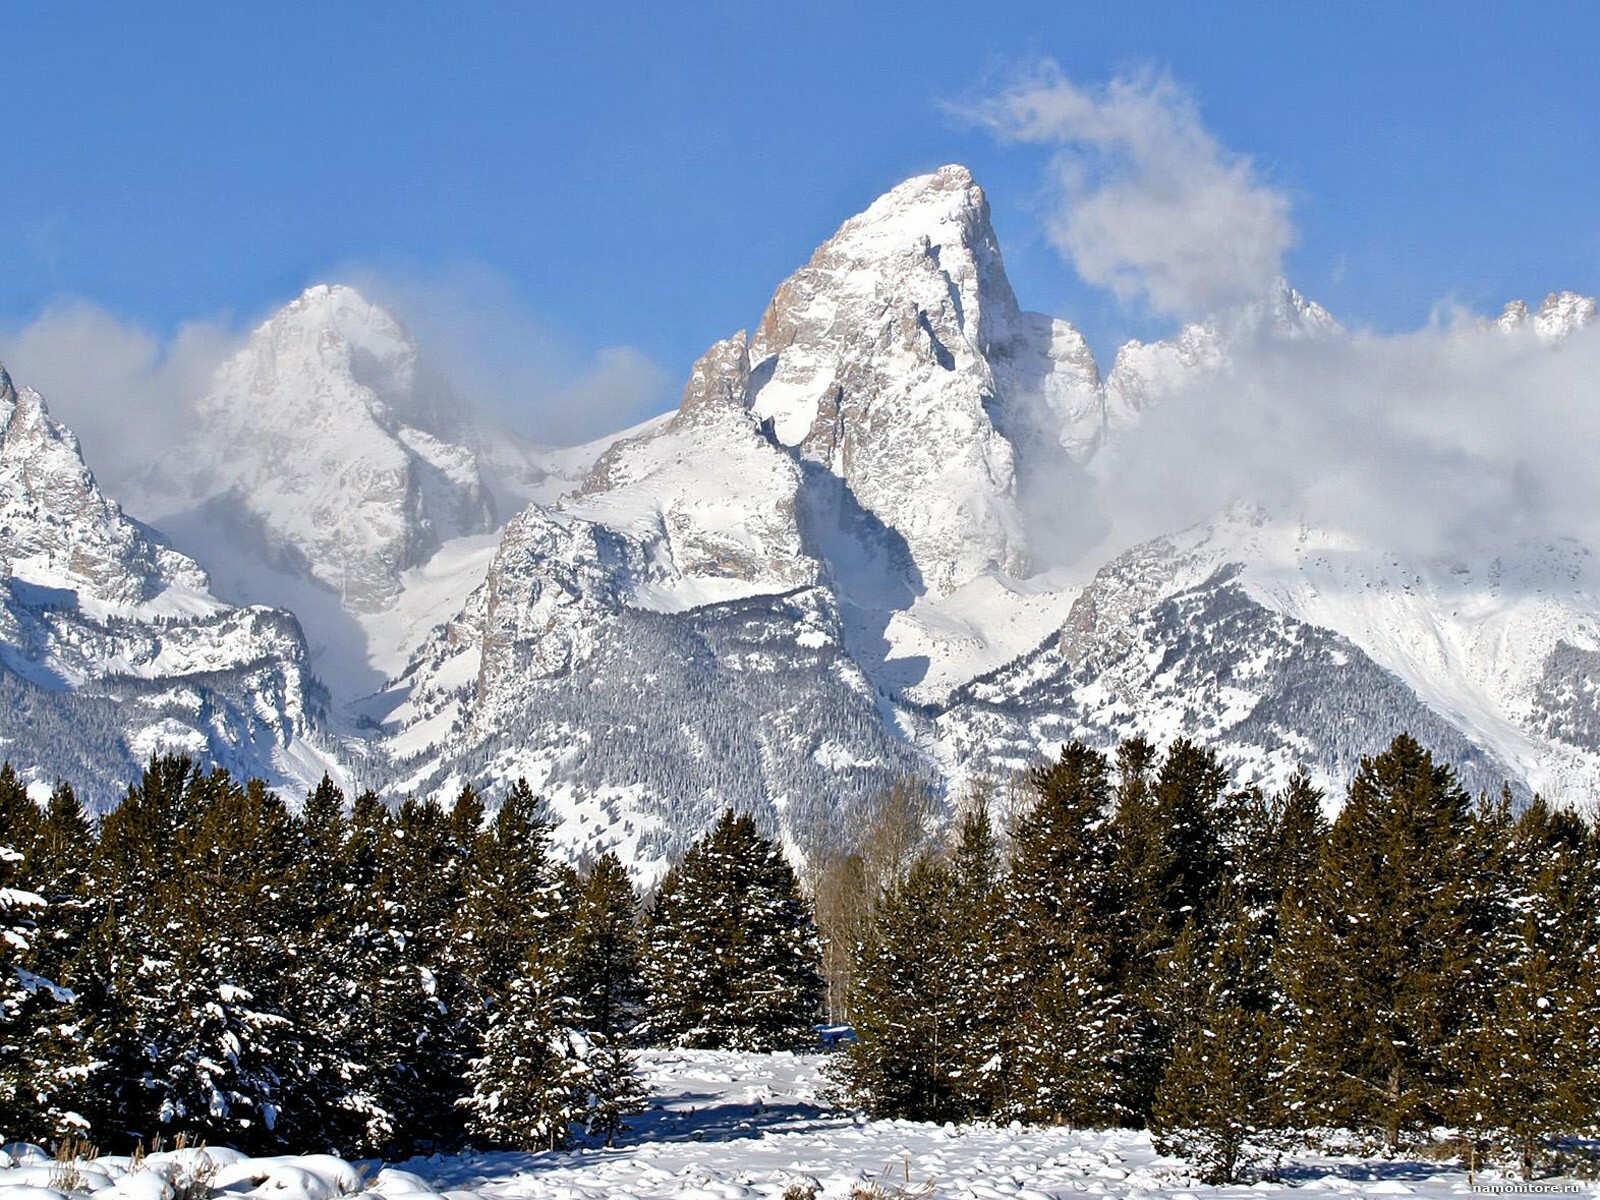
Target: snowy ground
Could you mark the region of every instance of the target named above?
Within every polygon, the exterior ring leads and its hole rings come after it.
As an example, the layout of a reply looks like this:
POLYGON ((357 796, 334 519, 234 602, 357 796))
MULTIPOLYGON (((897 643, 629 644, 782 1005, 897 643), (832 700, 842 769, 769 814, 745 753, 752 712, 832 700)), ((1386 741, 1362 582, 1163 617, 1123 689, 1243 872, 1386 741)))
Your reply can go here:
MULTIPOLYGON (((792 1184, 816 1185, 825 1200, 843 1200, 857 1185, 879 1183, 887 1194, 955 1200, 1044 1200, 1061 1197, 1139 1200, 1158 1196, 1186 1200, 1245 1200, 1291 1189, 1306 1200, 1415 1196, 1427 1200, 1474 1195, 1464 1171, 1452 1164, 1299 1155, 1281 1165, 1281 1183, 1215 1188, 1194 1185, 1182 1163, 1156 1154, 1143 1133, 945 1126, 865 1119, 829 1110, 822 1097, 821 1057, 660 1051, 644 1056, 654 1099, 621 1146, 540 1154, 497 1153, 415 1159, 380 1170, 364 1163, 359 1173, 328 1158, 242 1160, 210 1150, 226 1161, 212 1183, 213 1195, 268 1200, 329 1200, 364 1183, 369 1196, 417 1200, 438 1192, 450 1200, 733 1200, 778 1197, 792 1184)), ((61 1167, 9 1146, 15 1167, 0 1170, 0 1200, 68 1200, 72 1194, 96 1193, 96 1200, 174 1200, 165 1178, 183 1173, 197 1151, 151 1156, 142 1179, 127 1173, 127 1159, 101 1159, 85 1167, 74 1187, 62 1187, 61 1167)), ((1541 1179, 1533 1187, 1491 1176, 1478 1178, 1478 1190, 1600 1195, 1597 1184, 1541 1179)))

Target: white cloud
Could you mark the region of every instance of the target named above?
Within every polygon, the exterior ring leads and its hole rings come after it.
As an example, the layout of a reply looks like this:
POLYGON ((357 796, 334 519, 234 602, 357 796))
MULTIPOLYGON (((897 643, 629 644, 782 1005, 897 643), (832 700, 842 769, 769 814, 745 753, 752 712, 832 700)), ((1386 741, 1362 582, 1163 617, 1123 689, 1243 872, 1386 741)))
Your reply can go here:
POLYGON ((31 386, 42 394, 54 415, 78 435, 89 465, 114 494, 178 444, 185 407, 203 390, 213 371, 241 342, 242 335, 222 321, 186 322, 170 339, 84 300, 68 300, 52 305, 30 324, 13 331, 0 331, 0 358, 19 386, 31 386))
POLYGON ((1579 330, 1555 343, 1526 330, 1510 333, 1460 318, 1413 333, 1393 336, 1358 332, 1297 341, 1265 337, 1230 347, 1230 364, 1163 396, 1130 431, 1091 464, 1075 526, 1079 540, 1042 522, 1035 532, 1054 541, 1060 557, 1091 564, 1137 541, 1209 519, 1236 501, 1252 502, 1408 558, 1489 557, 1563 536, 1600 546, 1600 407, 1593 402, 1593 380, 1600 376, 1600 325, 1579 330))
POLYGON ((997 94, 954 110, 1007 140, 1057 146, 1051 169, 1050 238, 1088 283, 1108 288, 1125 303, 1141 302, 1160 315, 1195 318, 1258 295, 1281 273, 1283 256, 1295 239, 1287 195, 1264 180, 1252 161, 1221 146, 1203 124, 1193 100, 1168 77, 1150 73, 1118 77, 1099 90, 1082 87, 1067 78, 1056 64, 1048 60, 997 94))

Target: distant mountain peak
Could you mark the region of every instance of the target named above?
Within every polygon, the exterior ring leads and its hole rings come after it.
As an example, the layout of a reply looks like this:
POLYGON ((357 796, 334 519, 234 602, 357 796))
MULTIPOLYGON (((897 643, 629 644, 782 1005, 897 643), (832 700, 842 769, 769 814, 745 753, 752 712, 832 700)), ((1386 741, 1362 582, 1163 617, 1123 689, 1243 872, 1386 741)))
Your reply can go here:
POLYGON ((0 366, 0 556, 10 577, 73 593, 77 600, 115 606, 137 606, 176 586, 200 595, 207 587, 205 575, 192 560, 158 543, 103 493, 84 460, 76 434, 52 417, 42 396, 31 388, 18 388, 0 366))
POLYGON ((426 561, 445 539, 493 530, 496 517, 473 448, 462 440, 470 422, 445 384, 420 369, 416 344, 396 315, 350 286, 318 283, 257 327, 244 347, 217 370, 209 390, 196 405, 197 426, 192 450, 177 471, 176 490, 192 504, 205 505, 223 517, 277 567, 315 579, 357 613, 383 609, 399 593, 401 573, 426 561))
POLYGON ((1597 303, 1595 299, 1569 290, 1548 295, 1536 311, 1530 311, 1528 304, 1520 299, 1509 302, 1494 323, 1497 328, 1507 332, 1527 330, 1546 340, 1559 340, 1595 322, 1597 314, 1597 303))

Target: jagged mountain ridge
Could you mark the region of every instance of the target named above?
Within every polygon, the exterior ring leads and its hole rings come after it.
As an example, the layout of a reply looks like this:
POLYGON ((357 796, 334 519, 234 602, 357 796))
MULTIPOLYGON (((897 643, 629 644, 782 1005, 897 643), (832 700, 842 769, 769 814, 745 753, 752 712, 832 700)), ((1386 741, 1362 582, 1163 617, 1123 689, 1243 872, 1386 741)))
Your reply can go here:
MULTIPOLYGON (((1229 515, 1127 552, 1092 576, 1042 572, 1029 531, 1038 510, 1160 405, 1182 403, 1185 381, 1226 371, 1249 340, 1344 337, 1331 315, 1280 282, 1259 304, 1183 330, 1170 342, 1125 345, 1105 374, 1069 322, 1022 310, 1009 284, 982 191, 963 168, 910 179, 849 221, 777 290, 755 330, 716 343, 693 368, 677 411, 567 457, 556 483, 496 532, 485 532, 478 503, 496 494, 481 433, 426 373, 400 322, 343 288, 311 289, 287 324, 268 322, 223 378, 252 373, 267 354, 316 429, 318 404, 356 422, 359 462, 428 445, 419 431, 472 467, 445 496, 387 474, 375 500, 414 525, 373 570, 386 588, 350 628, 368 661, 381 626, 390 678, 362 711, 381 724, 361 749, 364 781, 444 797, 465 781, 496 789, 525 773, 567 810, 575 849, 611 846, 658 865, 725 802, 756 810, 798 848, 888 780, 910 770, 953 783, 1021 767, 1068 735, 1104 742, 1131 733, 1217 739, 1243 773, 1271 781, 1302 761, 1332 784, 1402 726, 1425 737, 1485 788, 1504 778, 1566 796, 1594 786, 1600 671, 1593 593, 1581 569, 1560 601, 1492 604, 1491 565, 1419 565, 1402 579, 1379 547, 1340 548, 1336 531, 1305 528, 1286 514, 1229 515)), ((308 548, 331 518, 375 499, 332 458, 318 469, 351 484, 349 494, 236 491, 242 507, 271 513, 308 548)), ((1594 303, 1563 293, 1534 313, 1512 305, 1495 327, 1559 342, 1593 319, 1594 303)), ((1535 548, 1508 574, 1524 582, 1561 569, 1563 551, 1535 548)), ((259 392, 218 386, 208 402, 230 407, 259 392)))
MULTIPOLYGON (((1277 541, 1335 536, 1264 516, 1233 516, 1120 559, 1089 584, 1059 587, 1031 577, 1020 511, 1031 469, 1049 479, 1082 465, 1195 377, 1229 369, 1233 347, 1257 340, 1343 337, 1334 317, 1281 282, 1260 302, 1163 343, 1125 345, 1104 379, 1082 339, 1066 322, 1021 311, 1010 289, 981 192, 963 169, 948 168, 900 186, 843 226, 776 294, 755 334, 720 342, 696 365, 678 414, 611 448, 573 498, 513 522, 480 594, 412 666, 409 701, 396 711, 394 741, 415 787, 459 780, 444 764, 467 761, 481 783, 507 777, 513 760, 546 770, 544 751, 507 751, 501 729, 559 696, 616 684, 596 662, 617 670, 616 642, 641 612, 653 612, 685 638, 706 606, 754 605, 810 582, 834 603, 838 644, 872 687, 881 721, 922 769, 951 782, 1021 768, 1071 735, 1104 742, 1134 733, 1216 739, 1246 776, 1274 782, 1302 762, 1332 786, 1401 727, 1432 741, 1474 787, 1541 786, 1562 794, 1597 783, 1593 746, 1578 746, 1597 687, 1589 673, 1594 645, 1575 616, 1515 713, 1502 693, 1451 687, 1459 662, 1422 662, 1379 621, 1344 620, 1326 599, 1386 585, 1380 549, 1317 588, 1283 586, 1277 541)), ((643 671, 673 697, 697 697, 674 718, 721 728, 720 687, 686 688, 684 664, 653 653, 643 671)), ((602 791, 639 776, 638 751, 621 750, 612 776, 596 755, 569 785, 602 791)), ((707 793, 759 807, 762 793, 706 776, 677 785, 688 808, 705 807, 707 793)), ((1400 619, 1423 644, 1447 624, 1426 605, 1400 619)), ((769 648, 802 696, 809 687, 783 637, 769 648)), ((1576 329, 1586 309, 1570 296, 1546 303, 1576 329)), ((1484 636, 1487 675, 1505 666, 1484 636)), ((698 679, 725 669, 715 658, 692 667, 698 679)))

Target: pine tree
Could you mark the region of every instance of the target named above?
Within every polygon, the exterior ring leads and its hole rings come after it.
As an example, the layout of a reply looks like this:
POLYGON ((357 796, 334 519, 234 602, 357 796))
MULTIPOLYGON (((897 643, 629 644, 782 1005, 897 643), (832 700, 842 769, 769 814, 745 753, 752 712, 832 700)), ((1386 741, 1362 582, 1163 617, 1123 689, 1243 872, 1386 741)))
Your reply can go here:
POLYGON ((644 944, 637 896, 621 862, 613 852, 605 853, 591 865, 574 904, 571 930, 563 945, 562 974, 566 993, 574 999, 573 1023, 587 1036, 587 1131, 613 1145, 628 1116, 642 1110, 645 1095, 642 1076, 630 1048, 635 1027, 642 1018, 645 998, 643 972, 644 944))
POLYGON ((1485 1138, 1514 1148, 1526 1179, 1533 1176, 1541 1147, 1553 1137, 1583 1133, 1600 1111, 1600 1080, 1593 1049, 1600 1022, 1600 972, 1595 971, 1594 948, 1600 941, 1600 864, 1596 859, 1594 834, 1572 815, 1554 812, 1537 797, 1514 824, 1499 813, 1489 814, 1479 835, 1490 843, 1499 867, 1493 926, 1484 940, 1484 957, 1493 979, 1463 1023, 1453 1052, 1464 1074, 1452 1111, 1459 1122, 1485 1138))
POLYGON ((1458 1071, 1448 1052, 1451 1031, 1459 1027, 1473 971, 1476 946, 1473 876, 1468 800, 1450 771, 1406 734, 1377 756, 1363 760, 1309 882, 1285 904, 1280 976, 1291 1007, 1287 1058, 1293 1098, 1306 1114, 1323 1121, 1377 1127, 1392 1152, 1406 1129, 1435 1120, 1458 1071))
POLYGON ((637 895, 619 858, 609 851, 592 864, 577 899, 571 937, 567 947, 564 973, 569 991, 576 1001, 576 1021, 580 1028, 612 1045, 624 1045, 642 1014, 644 994, 642 967, 644 948, 637 895))
POLYGON ((614 1146, 617 1135, 628 1130, 627 1117, 644 1110, 648 1096, 635 1058, 623 1043, 596 1035, 589 1038, 589 1047, 584 1061, 587 1092, 584 1117, 589 1135, 603 1137, 607 1146, 614 1146))
POLYGON ((956 1023, 955 956, 950 937, 956 885, 949 867, 927 855, 913 864, 904 883, 891 887, 880 900, 870 931, 858 952, 851 1003, 856 1039, 842 1061, 841 1081, 850 1097, 876 1116, 933 1121, 955 1120, 964 1115, 962 1099, 963 1044, 956 1023))
MULTIPOLYGON (((0 770, 0 838, 10 838, 16 845, 0 845, 0 1126, 13 1135, 45 1141, 82 1131, 86 1120, 80 1113, 93 1077, 92 1037, 85 1025, 85 1006, 70 987, 66 971, 82 926, 82 872, 65 861, 58 842, 64 812, 62 790, 58 786, 48 814, 42 814, 7 762, 0 770)), ((78 859, 86 853, 89 842, 87 824, 82 822, 83 842, 74 849, 78 859)))
POLYGON ((221 770, 188 777, 177 808, 184 814, 168 857, 169 871, 147 903, 119 914, 117 936, 122 945, 113 975, 125 1082, 122 1107, 127 1128, 152 1137, 184 1132, 257 1152, 303 1144, 320 1132, 327 1047, 291 1015, 291 977, 298 951, 290 900, 290 868, 296 850, 294 824, 280 800, 256 780, 241 787, 221 770))
POLYGON ((847 1094, 875 1115, 945 1121, 990 1115, 995 1102, 991 1067, 1000 1044, 995 991, 998 961, 995 951, 998 856, 987 812, 981 805, 971 805, 961 817, 954 844, 943 854, 926 853, 912 866, 905 880, 890 884, 874 906, 874 916, 856 950, 850 1006, 856 1040, 839 1060, 838 1077, 847 1094))
MULTIPOLYGON (((468 877, 455 925, 455 940, 470 1004, 486 1010, 499 1000, 512 981, 522 960, 536 943, 565 937, 562 915, 567 903, 558 865, 549 853, 551 826, 525 778, 512 785, 488 829, 474 839, 468 877)), ((469 824, 470 814, 461 814, 456 823, 469 824)))
POLYGON ((691 1047, 766 1050, 791 1048, 811 1042, 823 991, 817 936, 794 874, 776 844, 759 833, 752 818, 728 811, 666 876, 650 915, 646 975, 650 1002, 649 1033, 659 1041, 691 1047))
POLYGON ((458 1103, 467 1111, 469 1133, 486 1144, 529 1150, 556 1149, 568 1144, 575 1124, 584 1120, 594 1107, 589 1100, 590 1080, 583 1042, 571 1026, 577 1007, 562 989, 559 974, 549 955, 538 953, 524 962, 502 1001, 490 1015, 481 1055, 471 1061, 467 1074, 469 1091, 458 1103))
POLYGON ((1084 1125, 1113 1124, 1126 1118, 1123 1101, 1127 1028, 1125 998, 1117 991, 1113 962, 1115 897, 1110 886, 1110 867, 1117 849, 1110 822, 1109 764, 1101 753, 1075 742, 1064 747, 1059 760, 1033 775, 1038 801, 1013 834, 1012 861, 1006 883, 1004 960, 998 972, 997 992, 1009 1001, 1001 1010, 1001 1052, 988 1068, 999 1073, 1000 1115, 1084 1125))
MULTIPOLYGON (((1240 871, 1218 901, 1209 949, 1195 926, 1184 929, 1167 965, 1180 984, 1181 999, 1171 1009, 1177 1021, 1172 1054, 1153 1100, 1150 1124, 1158 1150, 1185 1155, 1200 1168, 1206 1183, 1236 1183, 1270 1141, 1282 1111, 1276 1053, 1282 1030, 1275 1014, 1275 991, 1270 975, 1272 913, 1260 905, 1248 871, 1240 871)), ((1267 846, 1258 842, 1250 848, 1262 852, 1267 846)))
POLYGON ((1306 886, 1315 874, 1318 858, 1329 831, 1328 822, 1322 811, 1323 793, 1315 787, 1305 771, 1298 771, 1292 776, 1284 789, 1273 798, 1265 844, 1268 849, 1271 889, 1279 899, 1306 886))
MULTIPOLYGON (((0 843, 0 1126, 10 1131, 31 1125, 29 1086, 33 1072, 27 1062, 32 1034, 27 1017, 36 985, 22 964, 37 931, 37 916, 44 907, 43 897, 15 886, 24 855, 10 846, 0 843)), ((5 776, 0 774, 0 787, 6 786, 5 776)))

